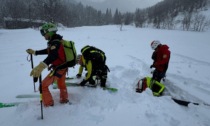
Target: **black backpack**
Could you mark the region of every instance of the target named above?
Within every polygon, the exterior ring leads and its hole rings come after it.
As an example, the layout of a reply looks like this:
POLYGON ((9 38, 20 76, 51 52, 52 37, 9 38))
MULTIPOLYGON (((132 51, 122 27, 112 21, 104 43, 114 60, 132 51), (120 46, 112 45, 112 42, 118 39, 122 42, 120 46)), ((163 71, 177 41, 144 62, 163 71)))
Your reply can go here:
POLYGON ((96 61, 96 59, 99 63, 100 61, 104 63, 105 63, 106 59, 105 53, 101 50, 93 46, 90 46, 88 45, 84 47, 81 49, 82 56, 83 55, 86 60, 92 60, 96 61))

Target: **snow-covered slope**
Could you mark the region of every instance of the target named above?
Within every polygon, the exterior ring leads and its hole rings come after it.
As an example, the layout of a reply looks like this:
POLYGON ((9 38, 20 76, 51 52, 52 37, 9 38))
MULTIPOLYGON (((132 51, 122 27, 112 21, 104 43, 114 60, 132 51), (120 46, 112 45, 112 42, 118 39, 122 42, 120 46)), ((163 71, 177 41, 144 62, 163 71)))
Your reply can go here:
MULTIPOLYGON (((75 41, 78 52, 84 45, 92 45, 104 50, 107 56, 107 63, 111 71, 108 76, 108 80, 107 84, 118 89, 118 93, 112 93, 100 88, 76 87, 68 87, 69 98, 73 105, 63 105, 59 104, 59 90, 50 88, 55 101, 55 107, 44 108, 44 120, 37 120, 40 116, 40 109, 39 98, 27 99, 17 99, 15 95, 24 94, 40 94, 33 92, 33 82, 29 74, 31 70, 31 64, 27 60, 27 55, 25 51, 28 48, 41 49, 46 47, 46 41, 42 37, 38 31, 32 29, 12 30, 0 30, 0 40, 1 44, 0 49, 0 78, 1 82, 0 87, 0 102, 26 102, 26 104, 22 104, 16 107, 4 108, 0 108, 0 126, 36 126, 41 125, 48 126, 64 126, 68 125, 81 126, 87 125, 90 126, 111 126, 115 125, 126 126, 130 125, 135 126, 143 125, 150 126, 188 126, 192 125, 199 126, 208 126, 210 123, 210 107, 202 104, 203 103, 210 104, 210 85, 209 81, 210 77, 210 60, 208 55, 210 46, 209 41, 209 32, 203 32, 201 33, 193 32, 162 30, 146 29, 137 29, 131 26, 124 27, 122 32, 118 26, 103 26, 99 27, 84 27, 60 29, 59 33, 66 39, 75 41), (150 46, 150 42, 155 39, 159 40, 164 44, 169 45, 171 52, 171 59, 166 80, 164 83, 172 96, 179 99, 200 103, 201 105, 198 106, 191 104, 187 107, 180 106, 173 101, 170 96, 154 97, 149 89, 140 94, 135 92, 134 88, 137 80, 145 76, 151 76, 149 67, 152 63, 151 57, 152 53, 150 46)), ((68 76, 73 77, 78 73, 78 65, 74 68, 69 70, 68 76)), ((34 59, 34 65, 36 65, 46 57, 44 56, 36 56, 34 59)), ((42 74, 43 78, 49 72, 46 70, 42 74)), ((38 88, 38 82, 35 87, 38 88)))

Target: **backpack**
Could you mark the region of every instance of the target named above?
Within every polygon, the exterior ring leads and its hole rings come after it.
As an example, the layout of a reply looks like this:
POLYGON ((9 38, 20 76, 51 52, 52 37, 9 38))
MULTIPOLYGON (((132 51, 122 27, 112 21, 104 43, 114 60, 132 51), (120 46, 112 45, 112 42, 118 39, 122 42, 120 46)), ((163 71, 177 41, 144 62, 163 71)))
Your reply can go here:
POLYGON ((82 56, 83 55, 86 60, 96 60, 94 59, 96 55, 97 58, 96 54, 97 55, 101 57, 102 55, 104 57, 104 61, 103 61, 105 64, 106 58, 105 53, 101 50, 93 46, 90 46, 88 45, 84 47, 81 49, 82 56), (99 54, 101 55, 98 55, 99 54))
POLYGON ((66 57, 66 61, 67 67, 74 67, 76 64, 76 60, 77 54, 75 46, 73 41, 68 41, 64 40, 60 42, 63 44, 66 57))
POLYGON ((137 85, 136 90, 136 92, 140 93, 144 91, 144 89, 145 91, 147 87, 151 89, 153 93, 154 96, 160 96, 163 92, 165 88, 164 84, 161 83, 157 81, 151 79, 153 78, 150 77, 145 77, 141 79, 140 79, 137 84, 136 87, 137 85))
POLYGON ((62 69, 70 67, 74 67, 76 64, 76 60, 77 54, 75 46, 73 41, 70 41, 62 40, 59 42, 61 42, 64 48, 65 55, 66 59, 66 62, 58 66, 56 69, 62 69))

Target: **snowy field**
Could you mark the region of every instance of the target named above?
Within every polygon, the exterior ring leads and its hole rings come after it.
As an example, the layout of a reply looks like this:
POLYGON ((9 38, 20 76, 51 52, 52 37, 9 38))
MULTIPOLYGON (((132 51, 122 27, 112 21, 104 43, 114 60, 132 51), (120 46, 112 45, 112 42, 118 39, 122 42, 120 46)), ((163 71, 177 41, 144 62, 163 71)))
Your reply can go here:
MULTIPOLYGON (((80 87, 68 87, 69 99, 73 105, 61 105, 59 102, 59 90, 49 87, 54 98, 55 106, 43 109, 44 116, 44 120, 37 120, 41 116, 39 98, 23 99, 17 99, 16 96, 20 94, 39 94, 38 92, 34 93, 33 86, 33 79, 29 76, 31 69, 31 63, 27 61, 27 56, 26 49, 31 48, 36 50, 46 48, 46 42, 38 30, 31 29, 9 30, 0 30, 0 78, 1 82, 0 87, 0 102, 6 103, 15 102, 27 102, 14 107, 4 108, 0 108, 0 126, 85 126, 83 125, 92 126, 210 126, 210 107, 203 104, 210 104, 210 60, 209 56, 210 52, 210 42, 209 31, 205 32, 193 32, 170 30, 144 29, 138 28, 131 26, 124 26, 121 32, 119 26, 101 26, 99 27, 83 27, 59 29, 59 34, 63 35, 65 40, 73 40, 76 44, 77 52, 80 53, 80 49, 86 45, 92 45, 101 49, 106 53, 107 59, 107 64, 111 71, 108 75, 108 80, 107 84, 118 89, 118 93, 112 93, 106 90, 102 90, 100 87, 96 88, 80 87), (171 52, 171 58, 167 75, 166 81, 163 82, 171 95, 170 96, 154 97, 149 89, 140 94, 135 92, 135 85, 140 78, 147 76, 152 76, 150 66, 152 63, 151 57, 153 50, 149 47, 152 40, 160 40, 163 44, 167 44, 170 48, 171 52), (171 100, 171 96, 180 99, 200 103, 198 106, 191 104, 187 107, 181 106, 171 100)), ((76 68, 69 69, 68 76, 73 78, 77 74, 79 66, 74 67, 76 68)), ((34 66, 38 65, 39 62, 43 60, 46 56, 34 56, 34 66)), ((44 70, 41 77, 44 78, 49 71, 44 70)), ((38 82, 35 87, 38 89, 38 82)))

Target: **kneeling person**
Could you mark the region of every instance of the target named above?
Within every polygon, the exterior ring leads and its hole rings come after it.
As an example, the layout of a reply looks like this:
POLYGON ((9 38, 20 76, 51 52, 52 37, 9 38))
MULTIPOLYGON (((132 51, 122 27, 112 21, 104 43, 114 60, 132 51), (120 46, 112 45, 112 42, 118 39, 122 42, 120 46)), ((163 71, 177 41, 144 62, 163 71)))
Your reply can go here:
POLYGON ((88 46, 88 45, 84 47, 81 50, 82 55, 79 55, 78 58, 79 59, 78 63, 80 64, 79 73, 77 75, 78 78, 81 77, 82 71, 83 73, 83 68, 85 68, 87 70, 86 77, 80 84, 82 86, 84 86, 88 81, 89 83, 90 84, 95 85, 94 75, 95 76, 99 78, 101 83, 100 84, 101 87, 106 87, 107 73, 109 70, 106 64, 106 58, 105 53, 101 50, 92 46, 88 46))

